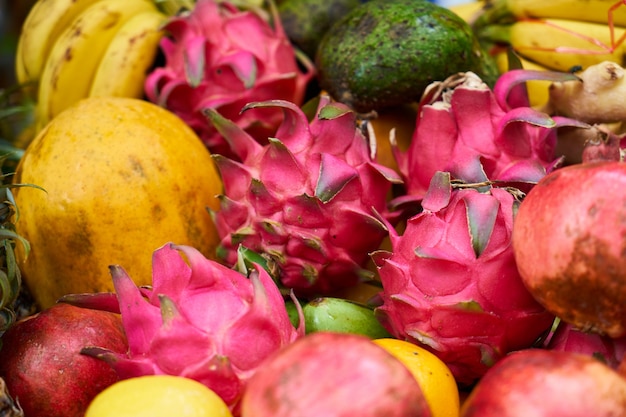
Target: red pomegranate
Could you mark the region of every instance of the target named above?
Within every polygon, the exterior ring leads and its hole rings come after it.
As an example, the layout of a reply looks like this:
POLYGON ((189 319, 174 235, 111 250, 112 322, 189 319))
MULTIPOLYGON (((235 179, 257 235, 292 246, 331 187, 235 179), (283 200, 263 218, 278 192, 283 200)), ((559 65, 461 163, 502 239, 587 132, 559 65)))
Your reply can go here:
POLYGON ((516 261, 523 281, 533 296, 549 311, 584 331, 590 331, 616 338, 626 335, 626 164, 622 162, 603 162, 576 164, 559 169, 544 177, 527 195, 520 205, 514 223, 512 240, 516 261))
POLYGON ((589 355, 571 352, 536 349, 527 349, 512 353, 491 367, 474 388, 462 406, 460 417, 613 417, 626 415, 626 380, 614 370, 589 355))
POLYGON ((67 304, 56 304, 40 313, 17 322, 2 336, 2 347, 0 351, 0 377, 4 378, 10 394, 23 408, 26 417, 82 417, 89 403, 100 391, 118 380, 118 376, 110 366, 101 360, 81 354, 81 349, 87 346, 105 346, 110 349, 121 353, 127 350, 127 343, 119 315, 112 313, 77 307, 67 304))
POLYGON ((430 409, 416 380, 404 365, 389 353, 364 336, 344 333, 313 332, 279 351, 257 370, 247 385, 242 401, 242 417, 345 417, 349 416, 372 417, 431 417, 430 409))

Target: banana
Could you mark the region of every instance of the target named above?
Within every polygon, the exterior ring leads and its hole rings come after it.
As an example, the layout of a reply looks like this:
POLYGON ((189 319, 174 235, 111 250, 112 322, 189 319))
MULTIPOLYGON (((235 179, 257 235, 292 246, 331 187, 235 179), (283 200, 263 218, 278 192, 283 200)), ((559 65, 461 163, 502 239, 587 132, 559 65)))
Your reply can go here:
MULTIPOLYGON (((531 106, 537 108, 543 108, 549 100, 549 86, 553 83, 550 81, 534 80, 526 82, 529 101, 531 106)), ((495 57, 496 64, 501 73, 508 71, 509 67, 508 57, 508 53, 506 51, 498 53, 495 57)), ((523 69, 530 70, 536 70, 545 71, 549 70, 548 68, 523 58, 524 57, 518 57, 523 69)))
POLYGON ((16 80, 21 84, 38 80, 43 69, 47 57, 55 39, 59 36, 61 32, 69 26, 76 16, 93 4, 102 0, 39 0, 32 7, 23 24, 18 41, 15 59, 16 80))
POLYGON ((456 4, 446 7, 452 11, 464 20, 470 24, 482 13, 486 2, 481 0, 472 0, 465 3, 456 4))
MULTIPOLYGON (((604 61, 623 62, 625 49, 623 45, 617 45, 613 51, 608 50, 611 46, 611 39, 609 27, 605 24, 559 19, 533 19, 517 21, 509 25, 493 25, 483 28, 480 36, 493 41, 503 41, 509 43, 518 55, 556 71, 569 71, 574 67, 580 66, 584 68, 604 61)), ((614 35, 616 40, 626 33, 626 29, 621 27, 614 27, 614 35)))
POLYGON ((147 0, 104 0, 94 4, 85 10, 63 31, 54 44, 44 67, 39 84, 36 114, 38 126, 43 126, 59 113, 82 98, 86 98, 89 94, 94 74, 109 44, 117 32, 128 19, 137 14, 148 11, 156 11, 154 4, 147 0))
POLYGON ((601 23, 607 24, 609 19, 609 11, 611 7, 616 6, 613 12, 613 23, 618 26, 626 26, 626 5, 619 5, 619 0, 497 0, 488 3, 490 14, 499 16, 501 18, 510 14, 516 19, 531 18, 553 18, 601 23))
POLYGON ((147 72, 154 62, 158 49, 158 44, 163 34, 160 27, 167 17, 158 11, 147 11, 133 16, 120 28, 107 48, 97 69, 90 89, 89 96, 113 96, 141 98, 143 94, 143 86, 147 72))

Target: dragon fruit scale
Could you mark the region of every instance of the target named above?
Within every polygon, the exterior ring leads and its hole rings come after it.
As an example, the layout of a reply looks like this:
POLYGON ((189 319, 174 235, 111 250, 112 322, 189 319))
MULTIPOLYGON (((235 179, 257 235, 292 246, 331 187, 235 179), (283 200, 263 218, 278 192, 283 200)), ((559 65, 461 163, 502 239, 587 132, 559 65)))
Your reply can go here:
MULTIPOLYGON (((60 300, 79 306, 121 313, 122 324, 128 338, 129 348, 127 354, 120 354, 98 347, 85 347, 81 352, 108 362, 122 379, 138 376, 165 374, 182 376, 199 381, 213 390, 226 402, 236 415, 245 385, 261 363, 270 355, 304 335, 303 324, 296 329, 290 322, 284 300, 278 288, 267 272, 257 264, 249 277, 206 258, 194 248, 182 245, 167 244, 154 251, 152 287, 137 287, 121 266, 110 266, 116 293, 76 294, 66 296, 60 300)), ((304 323, 302 313, 299 309, 300 323, 304 323)))
POLYGON ((327 294, 335 290, 351 286, 373 274, 364 268, 369 259, 368 254, 377 249, 389 231, 378 214, 385 212, 391 186, 402 181, 396 171, 376 163, 372 158, 370 144, 356 124, 356 115, 344 104, 333 101, 322 93, 315 117, 310 122, 300 108, 293 103, 278 100, 248 104, 245 109, 272 107, 284 110, 284 120, 267 145, 261 145, 235 124, 213 111, 208 111, 208 117, 229 143, 241 162, 214 154, 224 185, 220 210, 213 214, 218 232, 222 240, 217 253, 227 264, 233 265, 240 245, 269 258, 277 271, 275 278, 285 287, 293 289, 299 295, 327 294))
POLYGON ((431 184, 422 201, 423 211, 407 220, 405 232, 400 236, 391 229, 391 252, 380 251, 372 255, 378 267, 383 289, 381 293, 382 304, 376 310, 377 316, 390 333, 397 338, 410 341, 429 349, 447 364, 460 385, 473 384, 495 363, 511 351, 530 347, 543 334, 549 331, 554 319, 526 290, 518 273, 511 244, 511 235, 515 208, 519 201, 506 189, 494 187, 456 187, 450 182, 450 173, 438 172, 433 177, 431 184))
POLYGON ((296 52, 283 29, 277 12, 273 6, 273 27, 260 13, 250 10, 241 10, 228 1, 208 0, 198 0, 193 9, 171 18, 164 27, 168 35, 162 39, 160 46, 165 59, 165 65, 155 69, 148 76, 145 83, 145 93, 149 100, 175 113, 197 132, 211 152, 222 153, 229 151, 219 134, 207 121, 202 112, 208 108, 216 109, 225 117, 234 121, 261 142, 274 133, 281 120, 281 112, 274 109, 257 109, 240 115, 241 108, 249 102, 276 99, 288 100, 298 104, 302 103, 307 85, 314 75, 314 65, 302 54, 296 52))

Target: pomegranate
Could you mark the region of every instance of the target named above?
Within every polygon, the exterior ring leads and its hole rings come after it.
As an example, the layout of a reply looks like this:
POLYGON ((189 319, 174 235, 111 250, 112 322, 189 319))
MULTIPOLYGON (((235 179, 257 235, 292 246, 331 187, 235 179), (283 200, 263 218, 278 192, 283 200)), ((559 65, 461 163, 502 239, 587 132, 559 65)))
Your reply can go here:
POLYGON ((242 417, 318 417, 323 416, 346 417, 350 416, 371 417, 430 417, 431 413, 417 381, 399 360, 364 336, 344 333, 316 332, 306 336, 279 351, 257 370, 249 382, 242 399, 242 417))
POLYGON ((557 170, 544 177, 530 191, 520 205, 514 222, 512 240, 515 257, 522 280, 534 297, 549 311, 569 323, 584 331, 590 331, 616 338, 626 335, 626 164, 622 162, 607 161, 571 165, 557 170))
POLYGON ((536 349, 529 349, 512 353, 491 367, 474 388, 463 404, 460 417, 590 417, 614 417, 626 415, 626 379, 611 368, 588 355, 570 352, 536 349))
POLYGON ((617 369, 626 353, 626 337, 614 338, 590 332, 584 332, 576 328, 569 323, 561 322, 549 340, 545 347, 552 350, 575 352, 589 355, 601 361, 613 369, 617 369))
POLYGON ((103 346, 120 353, 127 351, 127 343, 119 315, 112 313, 87 309, 60 303, 13 324, 2 337, 2 347, 0 351, 0 377, 4 378, 9 391, 28 417, 82 417, 90 401, 102 390, 119 379, 117 375, 109 365, 102 361, 79 353, 82 348, 90 345, 103 346))

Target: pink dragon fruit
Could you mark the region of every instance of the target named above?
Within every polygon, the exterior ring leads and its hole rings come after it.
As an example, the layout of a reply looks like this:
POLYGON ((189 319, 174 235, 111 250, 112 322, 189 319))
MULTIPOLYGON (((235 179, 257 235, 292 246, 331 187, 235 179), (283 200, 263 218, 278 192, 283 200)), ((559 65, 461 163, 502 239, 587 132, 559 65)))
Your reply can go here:
POLYGON ((207 112, 214 125, 231 145, 233 152, 242 162, 214 155, 224 183, 224 194, 221 198, 221 208, 213 215, 221 239, 218 254, 228 264, 233 265, 240 245, 269 258, 277 271, 276 278, 286 287, 295 289, 298 294, 326 294, 332 290, 353 285, 370 272, 364 268, 370 252, 377 249, 389 232, 376 213, 385 213, 388 194, 393 183, 400 182, 399 175, 394 171, 373 161, 369 143, 356 125, 356 115, 344 104, 330 101, 328 95, 321 95, 316 115, 310 123, 300 108, 293 103, 278 100, 247 105, 244 110, 269 107, 284 109, 284 121, 268 144, 263 146, 236 125, 212 110, 207 112))
POLYGON ((147 78, 145 88, 147 98, 177 114, 196 131, 212 152, 222 153, 228 151, 222 138, 208 122, 203 114, 204 109, 211 108, 218 110, 222 116, 234 121, 257 139, 264 142, 273 133, 281 120, 281 112, 276 109, 263 108, 240 114, 242 107, 249 102, 273 99, 283 99, 299 104, 303 101, 306 87, 314 74, 313 66, 301 53, 296 60, 296 53, 285 33, 275 9, 273 19, 273 27, 259 14, 250 10, 242 11, 227 1, 207 0, 198 0, 193 10, 172 18, 164 28, 169 35, 163 38, 160 46, 165 56, 165 66, 156 68, 147 78))
MULTIPOLYGON (((180 375, 199 381, 215 391, 233 410, 237 410, 244 387, 261 362, 273 353, 304 335, 303 324, 297 330, 290 322, 283 297, 276 285, 264 269, 256 264, 248 279, 245 275, 206 258, 197 250, 188 246, 168 244, 154 251, 152 288, 138 288, 120 266, 111 266, 111 272, 117 296, 113 293, 79 294, 66 296, 61 300, 76 305, 121 313, 123 327, 128 337, 129 351, 123 355, 97 347, 87 347, 81 352, 104 360, 112 366, 121 378, 158 374, 180 375)), ((299 310, 301 324, 304 318, 299 310)))
POLYGON ((452 187, 449 173, 437 172, 422 202, 423 211, 408 220, 403 236, 391 231, 391 252, 380 252, 373 254, 383 286, 382 303, 376 311, 382 323, 393 336, 421 345, 433 352, 447 364, 460 384, 471 384, 479 378, 495 363, 509 352, 531 346, 535 340, 550 329, 553 318, 526 290, 518 273, 511 244, 511 236, 515 209, 518 203, 514 196, 506 189, 486 186, 478 188, 452 187))
POLYGON ((557 141, 556 128, 563 126, 590 127, 586 124, 562 117, 552 117, 523 104, 516 89, 517 78, 500 77, 493 91, 475 73, 467 72, 454 75, 443 81, 431 84, 426 91, 420 104, 420 112, 410 146, 407 152, 394 151, 406 186, 406 194, 395 202, 420 200, 428 189, 432 176, 438 171, 450 172, 453 178, 472 183, 492 181, 524 188, 524 184, 533 184, 559 165, 562 159, 556 156, 555 149, 557 141), (509 101, 514 102, 515 107, 511 108, 509 101))

